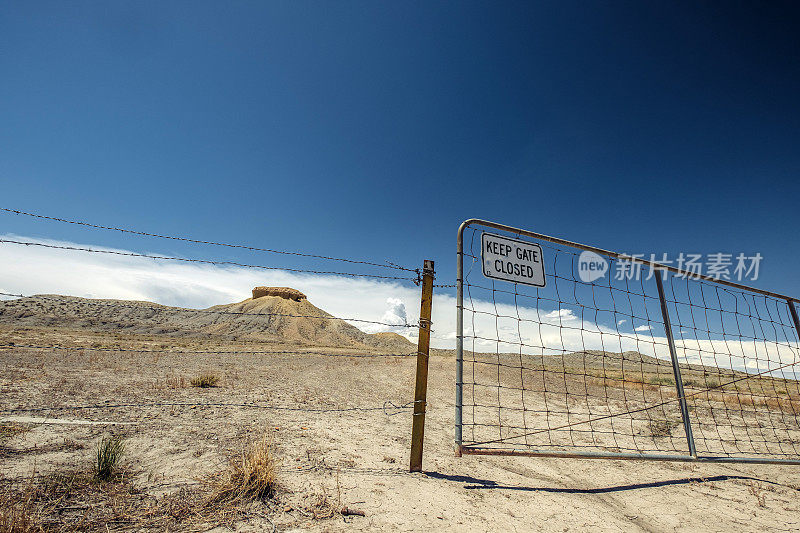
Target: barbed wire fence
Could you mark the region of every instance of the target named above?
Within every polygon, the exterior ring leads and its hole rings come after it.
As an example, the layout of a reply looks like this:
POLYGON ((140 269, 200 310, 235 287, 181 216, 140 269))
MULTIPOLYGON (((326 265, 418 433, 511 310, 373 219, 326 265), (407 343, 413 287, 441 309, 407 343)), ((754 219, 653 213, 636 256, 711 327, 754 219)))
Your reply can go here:
POLYGON ((225 243, 164 234, 146 232, 125 228, 103 225, 27 212, 8 208, 0 207, 0 210, 8 213, 63 223, 130 234, 184 242, 222 247, 244 249, 244 250, 296 256, 349 263, 410 272, 419 274, 420 270, 400 266, 390 262, 380 263, 362 260, 343 258, 314 254, 257 247, 248 245, 225 243))
POLYGON ((204 264, 218 266, 232 266, 246 268, 268 270, 277 270, 298 273, 345 276, 357 278, 370 278, 387 280, 408 281, 419 282, 418 278, 337 271, 324 271, 308 269, 300 269, 288 267, 269 266, 231 261, 209 260, 147 254, 92 248, 49 244, 38 242, 7 239, 0 239, 0 243, 39 247, 52 249, 87 252, 87 253, 104 254, 160 260, 175 261, 204 264))
POLYGON ((687 275, 678 269, 639 260, 638 267, 646 267, 640 276, 615 276, 637 259, 485 221, 469 221, 462 226, 459 325, 456 439, 457 453, 758 462, 800 462, 800 383, 797 372, 800 361, 800 331, 796 299, 708 278, 687 275), (537 243, 542 249, 545 284, 539 287, 482 277, 482 235, 488 232, 537 243), (605 276, 583 280, 579 274, 582 251, 601 255, 607 266, 605 276))
POLYGON ((155 402, 133 403, 107 403, 87 405, 65 405, 38 407, 31 407, 11 408, 0 410, 0 414, 37 413, 63 411, 73 411, 104 410, 126 408, 192 407, 211 408, 215 407, 256 409, 274 411, 280 411, 314 413, 336 413, 382 411, 386 416, 393 416, 405 410, 412 409, 415 402, 411 401, 404 404, 398 404, 391 400, 385 400, 381 406, 365 406, 322 408, 289 406, 267 405, 259 403, 213 402, 155 402))
POLYGON ((125 352, 166 355, 254 355, 273 356, 296 355, 308 355, 328 357, 355 358, 392 358, 415 357, 417 353, 355 353, 348 351, 340 353, 312 350, 272 350, 268 351, 252 350, 187 350, 183 349, 163 350, 157 350, 139 347, 109 347, 82 345, 69 346, 59 345, 36 345, 21 343, 10 342, 6 344, 0 344, 0 349, 28 349, 53 351, 58 350, 73 352, 90 352, 94 351, 105 352, 125 352))
MULTIPOLYGON (((179 262, 316 275, 336 276, 421 285, 423 278, 422 269, 404 267, 388 261, 381 262, 212 241, 91 223, 0 207, 0 211, 33 218, 103 230, 201 245, 239 249, 248 252, 258 252, 366 267, 378 271, 368 272, 266 265, 250 262, 157 255, 94 247, 65 245, 15 238, 0 238, 0 245, 44 248, 61 251, 120 256, 164 262, 179 262), (386 270, 399 273, 394 275, 386 270)), ((192 309, 141 302, 133 302, 66 297, 70 305, 78 307, 89 326, 109 320, 109 314, 129 321, 139 319, 157 321, 176 314, 206 317, 213 322, 226 317, 266 320, 290 318, 361 324, 408 331, 420 328, 421 323, 398 322, 332 315, 258 311, 254 312, 226 309, 192 309)), ((240 356, 289 356, 332 357, 346 359, 419 357, 420 353, 380 353, 374 348, 337 349, 308 347, 293 349, 260 349, 258 342, 251 341, 244 346, 216 350, 189 349, 176 339, 175 346, 168 349, 154 349, 139 341, 140 346, 92 346, 72 339, 69 343, 33 342, 29 339, 0 342, 0 353, 15 353, 24 350, 89 354, 93 353, 126 352, 170 356, 190 355, 235 357, 240 356)), ((385 399, 375 405, 342 405, 315 407, 270 404, 263 402, 202 402, 168 401, 97 403, 66 405, 34 405, 0 406, 0 415, 40 413, 92 411, 121 409, 190 408, 224 408, 313 413, 358 413, 373 412, 391 416, 417 408, 418 400, 404 401, 385 399)), ((31 312, 28 306, 32 304, 52 317, 65 312, 65 297, 46 294, 27 294, 3 291, 0 296, 5 297, 0 315, 5 314, 5 319, 23 319, 31 312)))

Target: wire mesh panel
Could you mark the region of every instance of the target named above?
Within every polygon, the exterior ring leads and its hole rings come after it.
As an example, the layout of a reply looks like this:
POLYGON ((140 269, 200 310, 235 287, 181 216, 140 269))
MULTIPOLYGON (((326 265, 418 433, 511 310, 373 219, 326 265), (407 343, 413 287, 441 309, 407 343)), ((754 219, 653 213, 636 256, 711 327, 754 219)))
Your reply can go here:
POLYGON ((787 301, 696 279, 682 279, 669 276, 666 282, 666 298, 670 312, 678 357, 684 367, 683 376, 686 397, 698 453, 728 456, 762 456, 800 458, 800 383, 797 379, 798 339, 790 305, 787 301))
POLYGON ((686 275, 676 269, 488 222, 468 220, 459 231, 458 375, 457 380, 456 441, 458 453, 478 453, 698 460, 800 461, 800 388, 795 371, 800 359, 795 303, 789 298, 686 275), (542 286, 487 277, 482 252, 486 233, 539 245, 544 273, 542 286))

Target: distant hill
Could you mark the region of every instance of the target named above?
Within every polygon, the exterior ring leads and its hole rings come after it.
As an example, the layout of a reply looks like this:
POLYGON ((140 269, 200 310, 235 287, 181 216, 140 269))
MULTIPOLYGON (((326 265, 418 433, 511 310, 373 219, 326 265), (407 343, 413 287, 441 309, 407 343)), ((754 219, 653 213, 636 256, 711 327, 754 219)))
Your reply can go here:
POLYGON ((305 299, 298 301, 277 296, 265 296, 236 303, 215 306, 202 310, 173 307, 143 301, 89 299, 57 295, 37 295, 30 297, 0 302, 0 324, 27 327, 55 327, 95 331, 185 337, 218 338, 228 340, 279 341, 320 346, 384 350, 400 353, 412 353, 415 347, 405 337, 392 333, 368 334, 318 308, 305 299))
MULTIPOLYGON (((615 352, 596 350, 587 350, 577 352, 536 354, 502 353, 474 353, 475 358, 492 363, 500 361, 508 365, 519 364, 520 357, 527 368, 536 369, 545 368, 557 371, 568 371, 575 375, 605 376, 620 377, 624 375, 629 380, 634 382, 638 380, 662 383, 674 383, 671 360, 652 357, 635 351, 615 352)), ((683 383, 699 383, 714 382, 723 378, 732 379, 750 377, 747 373, 729 368, 679 362, 683 383)), ((467 361, 474 355, 466 350, 465 355, 467 361)), ((761 379, 783 379, 765 376, 761 379)))

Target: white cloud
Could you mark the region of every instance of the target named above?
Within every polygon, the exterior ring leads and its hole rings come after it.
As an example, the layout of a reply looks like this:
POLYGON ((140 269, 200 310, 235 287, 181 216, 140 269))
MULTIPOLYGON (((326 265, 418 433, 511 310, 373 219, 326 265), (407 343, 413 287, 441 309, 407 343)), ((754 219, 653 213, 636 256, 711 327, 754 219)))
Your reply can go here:
POLYGON ((634 331, 639 332, 649 331, 653 328, 651 326, 647 325, 644 325, 634 328, 634 331))
POLYGON ((558 310, 554 310, 543 315, 545 319, 551 319, 572 320, 576 320, 577 318, 571 309, 560 309, 558 310))
MULTIPOLYGON (((302 274, 276 270, 260 270, 237 267, 226 267, 63 250, 0 243, 0 291, 27 295, 51 293, 93 298, 113 298, 151 301, 167 305, 195 308, 203 308, 223 303, 238 302, 250 297, 252 287, 260 285, 287 286, 299 289, 307 295, 311 303, 336 316, 369 320, 377 320, 395 324, 418 321, 418 316, 399 314, 419 307, 419 290, 416 286, 365 278, 345 278, 340 276, 302 274), (381 319, 391 311, 395 313, 389 321, 381 319), (390 309, 386 306, 391 298, 390 309)), ((76 243, 12 236, 3 236, 25 241, 70 246, 76 243)), ((93 249, 110 249, 91 245, 93 249)))
POLYGON ((361 329, 370 333, 381 332, 394 332, 402 334, 406 333, 407 328, 400 326, 408 323, 408 318, 405 303, 399 298, 390 297, 386 299, 388 307, 378 320, 384 324, 364 324, 361 329))
POLYGON ((617 323, 618 326, 623 324, 627 322, 627 320, 623 319, 621 321, 620 319, 617 323))

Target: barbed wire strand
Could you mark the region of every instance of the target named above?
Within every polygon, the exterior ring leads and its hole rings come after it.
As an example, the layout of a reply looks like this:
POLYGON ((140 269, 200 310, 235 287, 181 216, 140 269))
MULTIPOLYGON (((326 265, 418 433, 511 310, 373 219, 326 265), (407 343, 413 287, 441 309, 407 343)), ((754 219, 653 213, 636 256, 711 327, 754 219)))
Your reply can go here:
MULTIPOLYGON (((407 470, 400 468, 390 468, 368 467, 350 466, 346 464, 342 464, 330 465, 320 461, 315 460, 310 464, 299 464, 295 466, 281 466, 277 467, 277 472, 284 473, 291 473, 304 474, 322 472, 329 473, 334 472, 362 475, 391 476, 409 476, 414 475, 407 470)), ((199 485, 203 482, 195 480, 183 480, 172 482, 164 482, 150 485, 148 486, 161 488, 170 487, 186 487, 199 485)), ((29 482, 31 478, 30 475, 18 476, 9 476, 0 474, 0 482, 29 482)), ((781 485, 775 482, 766 482, 775 485, 781 485)))
POLYGON ((14 408, 0 410, 0 414, 29 413, 51 411, 61 411, 105 409, 139 407, 225 407, 248 408, 279 411, 325 413, 332 413, 382 411, 388 416, 392 416, 404 410, 411 409, 417 401, 412 401, 399 405, 392 400, 385 400, 381 406, 324 408, 310 408, 283 406, 275 406, 253 403, 215 402, 156 402, 105 404, 97 404, 73 406, 61 406, 14 408))
POLYGON ((387 276, 372 274, 361 274, 337 271, 322 271, 307 269, 300 269, 284 267, 277 267, 258 265, 229 261, 207 260, 145 254, 112 250, 104 250, 74 246, 57 245, 26 241, 20 241, 8 239, 0 239, 0 243, 4 243, 64 250, 77 251, 152 259, 207 264, 218 266, 234 266, 246 268, 269 270, 278 270, 299 273, 308 273, 326 275, 336 275, 357 278, 363 277, 388 280, 411 281, 418 285, 419 277, 414 278, 395 276, 387 276))
MULTIPOLYGON (((127 304, 119 302, 112 303, 90 299, 69 296, 69 298, 79 298, 82 304, 106 307, 140 310, 144 309, 162 312, 165 311, 206 314, 263 317, 281 317, 338 320, 402 328, 418 328, 420 324, 397 324, 363 319, 316 315, 304 315, 284 313, 255 313, 208 309, 195 309, 167 306, 155 306, 127 304)), ((62 298, 45 295, 28 295, 4 292, 0 292, 0 296, 6 296, 18 298, 35 298, 49 300, 64 303, 62 298)))
POLYGON ((255 251, 297 256, 366 265, 377 267, 418 273, 420 269, 414 269, 403 267, 388 261, 384 264, 367 261, 304 253, 300 252, 287 251, 237 244, 225 243, 178 236, 174 236, 103 225, 27 212, 8 208, 0 207, 0 211, 42 219, 99 229, 115 231, 132 234, 193 243, 250 250, 255 251))
POLYGON ((418 353, 398 354, 385 353, 379 354, 340 354, 327 352, 290 350, 268 351, 259 351, 237 350, 228 351, 218 350, 162 350, 142 349, 133 347, 119 348, 79 346, 41 345, 21 344, 13 343, 0 344, 0 349, 34 349, 49 350, 82 351, 125 352, 150 353, 156 353, 168 355, 200 354, 209 355, 308 355, 332 357, 359 358, 404 357, 415 357, 418 353))

